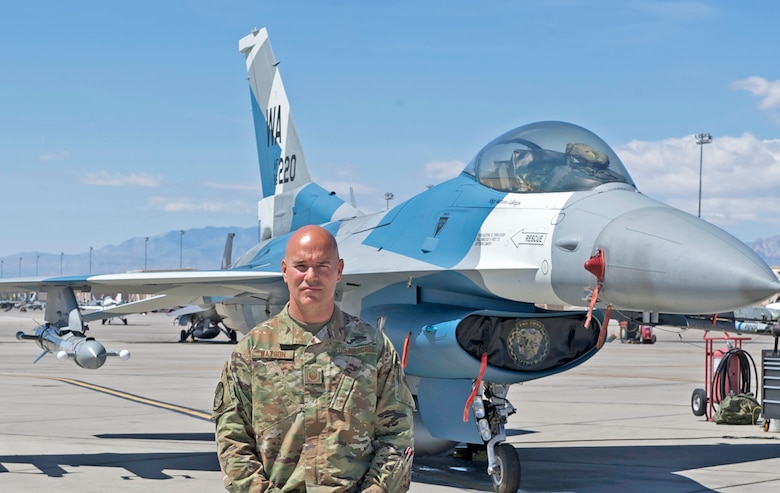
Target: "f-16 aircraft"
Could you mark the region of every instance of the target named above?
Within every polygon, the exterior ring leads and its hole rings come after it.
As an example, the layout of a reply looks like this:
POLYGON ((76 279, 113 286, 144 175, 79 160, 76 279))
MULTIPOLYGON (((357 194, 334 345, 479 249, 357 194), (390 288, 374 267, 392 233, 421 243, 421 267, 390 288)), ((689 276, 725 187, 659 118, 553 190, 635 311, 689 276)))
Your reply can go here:
MULTIPOLYGON (((93 312, 98 311, 106 311, 111 312, 112 309, 123 303, 122 298, 122 293, 118 293, 115 298, 107 295, 91 304, 84 304, 80 305, 81 311, 89 311, 93 312)), ((109 317, 101 319, 101 324, 111 323, 112 317, 109 317)), ((128 319, 124 316, 119 316, 118 318, 126 325, 128 324, 128 319)))
POLYGON ((336 237, 345 266, 336 298, 342 308, 384 329, 402 355, 408 382, 416 398, 415 453, 440 453, 460 442, 485 447, 494 488, 501 493, 518 490, 521 469, 515 448, 505 442, 504 424, 515 409, 506 397, 510 384, 549 376, 576 367, 595 355, 603 344, 611 310, 637 312, 644 323, 657 323, 663 314, 711 314, 754 304, 778 292, 780 284, 770 268, 739 240, 707 222, 641 194, 618 156, 601 138, 577 125, 553 121, 532 123, 507 131, 483 147, 458 176, 432 187, 386 211, 367 215, 312 181, 266 29, 256 29, 239 41, 239 51, 245 55, 255 124, 262 187, 258 210, 261 241, 224 270, 155 272, 2 280, 4 285, 50 291, 45 315, 47 327, 78 327, 74 289, 162 295, 137 310, 193 304, 214 307, 226 326, 244 333, 279 310, 289 297, 279 269, 289 234, 305 224, 320 224, 336 237))
POLYGON ((203 307, 196 305, 187 305, 169 313, 169 315, 175 317, 175 324, 187 327, 181 330, 180 335, 180 342, 193 341, 197 340, 212 339, 221 333, 224 333, 232 343, 237 342, 237 335, 236 331, 225 326, 223 322, 223 318, 217 312, 214 305, 210 305, 203 307))

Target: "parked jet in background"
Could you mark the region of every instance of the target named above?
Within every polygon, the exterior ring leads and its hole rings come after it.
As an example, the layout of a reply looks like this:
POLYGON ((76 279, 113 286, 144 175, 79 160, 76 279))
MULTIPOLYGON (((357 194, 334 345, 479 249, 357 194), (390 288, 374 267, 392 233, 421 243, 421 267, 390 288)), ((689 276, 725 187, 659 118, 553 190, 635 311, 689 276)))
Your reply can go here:
POLYGON ((43 310, 45 304, 38 299, 38 293, 34 291, 24 295, 21 299, 13 300, 6 300, 0 301, 0 307, 5 311, 9 311, 13 308, 17 308, 22 312, 38 310, 43 310))
POLYGON ((563 122, 537 122, 508 131, 486 145, 457 177, 430 188, 387 211, 366 216, 333 193, 312 182, 266 30, 260 28, 239 41, 239 51, 246 56, 262 183, 262 199, 258 205, 261 242, 238 258, 227 270, 152 272, 36 279, 2 279, 0 285, 50 291, 45 323, 55 327, 68 327, 68 315, 77 310, 73 289, 158 294, 164 296, 136 309, 193 304, 213 306, 227 326, 243 333, 279 310, 289 297, 279 268, 290 232, 306 224, 321 224, 335 235, 346 266, 336 296, 341 308, 383 328, 402 354, 408 381, 417 401, 415 447, 418 454, 443 452, 459 442, 486 446, 490 473, 497 491, 516 491, 519 485, 519 462, 514 448, 505 442, 504 424, 514 408, 506 399, 509 385, 566 371, 590 359, 603 345, 610 309, 641 312, 647 323, 656 323, 660 314, 709 314, 754 304, 778 292, 780 284, 768 266, 743 243, 709 223, 639 193, 623 163, 605 141, 581 127, 563 122), (543 310, 541 306, 584 307, 576 310, 543 310))
POLYGON ((211 339, 223 332, 233 344, 237 342, 237 335, 236 331, 227 327, 223 323, 223 318, 217 312, 214 305, 207 305, 205 308, 197 305, 188 305, 170 312, 169 315, 175 317, 175 324, 186 327, 186 329, 182 329, 180 333, 180 342, 211 339))
MULTIPOLYGON (((108 295, 107 295, 91 304, 84 304, 80 305, 81 312, 88 311, 86 312, 104 311, 108 310, 109 314, 112 310, 110 310, 123 303, 122 298, 122 293, 118 293, 115 299, 108 295)), ((101 324, 111 323, 113 316, 109 316, 101 319, 101 324)), ((124 316, 117 316, 126 326, 128 323, 128 319, 124 316)))

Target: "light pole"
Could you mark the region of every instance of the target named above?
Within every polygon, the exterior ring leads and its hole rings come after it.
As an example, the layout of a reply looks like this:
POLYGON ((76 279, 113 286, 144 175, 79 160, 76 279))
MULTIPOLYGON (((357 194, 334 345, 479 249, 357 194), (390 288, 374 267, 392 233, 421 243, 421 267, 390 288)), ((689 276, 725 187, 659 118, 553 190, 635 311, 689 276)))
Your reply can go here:
POLYGON ((145 243, 144 262, 144 271, 148 270, 147 269, 147 264, 148 254, 147 256, 148 250, 148 246, 149 236, 145 237, 145 243))
POLYGON ((22 258, 20 255, 19 260, 19 277, 21 277, 22 263, 22 258))
POLYGON ((180 267, 179 265, 180 270, 182 269, 182 265, 183 265, 182 261, 183 245, 183 236, 185 232, 184 230, 180 230, 180 267))
POLYGON ((94 247, 90 246, 89 253, 89 272, 90 276, 92 272, 92 256, 93 248, 94 247))
POLYGON ((4 277, 3 276, 3 272, 4 260, 0 260, 0 278, 4 277))
POLYGON ((39 261, 40 255, 36 255, 36 278, 39 274, 39 268, 38 270, 39 265, 39 261))
POLYGON ((60 257, 60 275, 63 275, 63 262, 64 252, 61 252, 60 257))
POLYGON ((701 217, 701 206, 702 184, 702 173, 703 151, 703 145, 707 144, 712 142, 711 134, 707 133, 701 133, 695 135, 697 145, 701 146, 700 147, 700 156, 699 179, 698 204, 698 216, 696 217, 701 217))
POLYGON ((394 197, 393 193, 391 192, 386 192, 384 195, 384 197, 386 201, 386 210, 389 210, 389 201, 393 199, 394 197))

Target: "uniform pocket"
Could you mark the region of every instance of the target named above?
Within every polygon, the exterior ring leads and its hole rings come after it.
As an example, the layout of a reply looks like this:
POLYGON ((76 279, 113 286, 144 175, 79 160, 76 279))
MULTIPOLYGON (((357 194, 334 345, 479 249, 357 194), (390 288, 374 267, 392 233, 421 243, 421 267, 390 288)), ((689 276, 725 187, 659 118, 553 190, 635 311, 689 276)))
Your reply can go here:
POLYGON ((295 361, 277 360, 253 359, 252 398, 253 421, 256 432, 261 435, 264 430, 288 419, 292 415, 297 414, 302 409, 301 397, 297 395, 290 383, 300 380, 301 371, 295 368, 295 361))
POLYGON ((367 381, 347 375, 342 375, 329 404, 331 419, 336 428, 343 428, 352 432, 361 431, 368 435, 372 437, 376 418, 376 393, 374 385, 366 385, 367 381))
POLYGON ((329 407, 333 410, 341 412, 348 412, 349 409, 348 404, 354 387, 356 382, 354 378, 348 375, 342 375, 342 376, 331 400, 329 407))

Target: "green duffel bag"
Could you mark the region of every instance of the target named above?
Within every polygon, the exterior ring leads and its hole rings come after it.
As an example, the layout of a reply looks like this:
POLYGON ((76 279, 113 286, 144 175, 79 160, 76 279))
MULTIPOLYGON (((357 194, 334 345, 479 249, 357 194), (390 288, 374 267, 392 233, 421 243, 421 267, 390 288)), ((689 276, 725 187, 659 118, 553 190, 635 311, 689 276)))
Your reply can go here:
POLYGON ((752 393, 738 393, 740 394, 726 396, 719 404, 718 408, 713 416, 713 420, 718 424, 735 424, 739 425, 746 424, 756 424, 758 418, 761 412, 761 406, 752 393))

